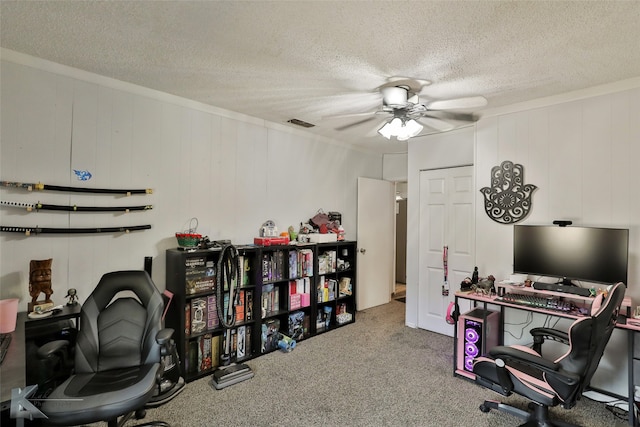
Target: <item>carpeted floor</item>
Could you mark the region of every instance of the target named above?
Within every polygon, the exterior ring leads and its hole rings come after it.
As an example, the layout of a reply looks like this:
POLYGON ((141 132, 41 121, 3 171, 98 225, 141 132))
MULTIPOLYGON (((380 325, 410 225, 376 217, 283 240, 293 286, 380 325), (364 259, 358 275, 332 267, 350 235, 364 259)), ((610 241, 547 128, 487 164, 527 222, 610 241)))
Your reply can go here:
MULTIPOLYGON (((452 338, 403 325, 405 305, 395 300, 387 304, 359 312, 355 323, 301 342, 291 353, 274 352, 247 362, 256 374, 254 378, 219 391, 212 388, 210 376, 190 383, 184 391, 164 406, 149 410, 145 420, 161 419, 176 427, 192 427, 217 425, 240 426, 429 426, 447 427, 470 426, 502 427, 520 425, 519 420, 507 414, 497 412, 483 413, 477 409, 485 398, 498 399, 502 397, 465 380, 453 377, 452 338)), ((552 413, 567 421, 590 427, 610 427, 627 425, 607 410, 604 404, 583 399, 572 410, 552 409, 552 413)), ((526 408, 526 400, 512 396, 505 401, 526 408)), ((130 421, 127 426, 136 424, 130 421)))

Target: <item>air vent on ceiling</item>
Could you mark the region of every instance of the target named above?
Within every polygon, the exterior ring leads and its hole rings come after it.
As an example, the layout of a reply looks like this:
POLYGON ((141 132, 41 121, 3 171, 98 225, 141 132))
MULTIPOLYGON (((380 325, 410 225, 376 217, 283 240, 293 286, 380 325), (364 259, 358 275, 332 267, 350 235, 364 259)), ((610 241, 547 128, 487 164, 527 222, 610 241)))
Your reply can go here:
POLYGON ((291 119, 287 121, 289 123, 307 128, 313 127, 316 125, 297 119, 291 119))

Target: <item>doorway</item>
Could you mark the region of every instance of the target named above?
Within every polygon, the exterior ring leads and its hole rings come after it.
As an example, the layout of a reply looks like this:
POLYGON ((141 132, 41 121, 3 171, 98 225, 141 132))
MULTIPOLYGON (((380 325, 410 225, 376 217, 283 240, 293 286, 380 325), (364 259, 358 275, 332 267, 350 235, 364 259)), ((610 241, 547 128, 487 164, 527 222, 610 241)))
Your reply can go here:
POLYGON ((400 301, 405 302, 406 292, 406 257, 407 253, 406 249, 407 245, 407 182, 396 182, 395 211, 395 274, 395 285, 393 294, 393 298, 400 301))

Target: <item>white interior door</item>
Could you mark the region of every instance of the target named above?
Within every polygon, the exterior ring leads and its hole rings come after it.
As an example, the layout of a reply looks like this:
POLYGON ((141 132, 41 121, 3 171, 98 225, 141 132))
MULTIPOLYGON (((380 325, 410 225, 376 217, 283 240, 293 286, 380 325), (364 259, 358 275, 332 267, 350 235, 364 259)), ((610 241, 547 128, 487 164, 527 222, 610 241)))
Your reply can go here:
POLYGON ((390 302, 394 286, 393 273, 395 250, 395 203, 394 186, 393 182, 359 177, 358 182, 357 225, 358 250, 357 265, 357 285, 356 298, 357 310, 361 310, 390 302))
POLYGON ((475 256, 474 252, 475 224, 474 219, 473 166, 424 171, 420 172, 419 249, 420 262, 418 275, 418 327, 447 335, 453 336, 453 326, 446 323, 446 310, 461 282, 466 277, 470 277, 473 270, 475 256), (444 246, 448 246, 448 271, 449 295, 443 295, 444 274, 443 257, 444 246))

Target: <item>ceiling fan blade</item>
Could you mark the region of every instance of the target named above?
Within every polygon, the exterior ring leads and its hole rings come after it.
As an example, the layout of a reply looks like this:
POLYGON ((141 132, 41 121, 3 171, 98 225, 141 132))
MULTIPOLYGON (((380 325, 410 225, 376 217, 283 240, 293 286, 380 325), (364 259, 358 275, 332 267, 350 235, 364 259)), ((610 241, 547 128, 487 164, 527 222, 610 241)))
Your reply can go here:
POLYGON ((430 110, 441 110, 460 109, 475 108, 482 107, 487 105, 487 99, 482 96, 476 96, 472 97, 468 97, 446 100, 434 101, 428 104, 427 107, 430 110))
POLYGON ((445 121, 435 117, 429 116, 424 116, 416 120, 421 124, 428 127, 442 132, 451 130, 455 128, 455 126, 445 121))
POLYGON ((325 116, 321 117, 322 120, 330 120, 337 119, 350 118, 357 117, 370 116, 375 114, 379 112, 377 111, 370 111, 368 112, 354 113, 350 113, 333 115, 325 116))
POLYGON ((429 111, 428 114, 424 114, 423 117, 433 117, 431 118, 450 120, 468 122, 474 122, 478 120, 478 118, 476 115, 467 113, 461 113, 446 111, 442 111, 436 110, 434 111, 429 111))
POLYGON ((377 117, 373 116, 372 117, 368 117, 364 119, 351 123, 341 126, 335 128, 335 130, 341 131, 345 130, 364 124, 373 120, 377 119, 377 117))
POLYGON ((369 138, 382 136, 378 133, 378 131, 388 120, 388 119, 377 122, 376 121, 375 125, 370 128, 364 135, 369 138))

